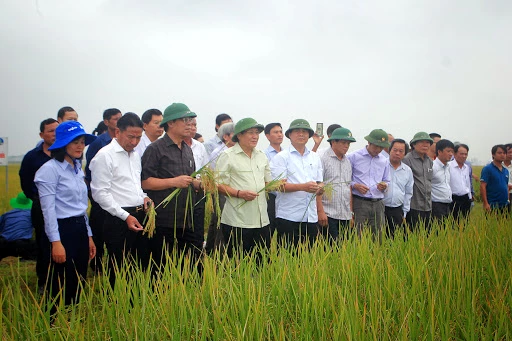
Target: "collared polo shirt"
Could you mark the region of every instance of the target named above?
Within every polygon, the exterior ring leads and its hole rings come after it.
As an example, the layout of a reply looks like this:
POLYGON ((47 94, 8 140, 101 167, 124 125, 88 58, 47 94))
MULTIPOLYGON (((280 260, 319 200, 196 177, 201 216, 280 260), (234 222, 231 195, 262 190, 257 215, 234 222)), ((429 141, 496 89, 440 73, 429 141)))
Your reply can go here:
POLYGON ((389 160, 380 154, 374 157, 369 153, 366 146, 347 155, 348 158, 352 166, 352 186, 357 183, 363 184, 370 188, 366 194, 363 194, 353 188, 352 190, 352 194, 362 197, 377 199, 381 199, 384 198, 384 193, 377 188, 378 183, 385 182, 389 185, 390 180, 389 171, 389 160))
POLYGON ((262 151, 253 148, 250 158, 244 151, 237 142, 233 147, 227 150, 219 156, 216 169, 219 175, 219 183, 227 185, 236 190, 247 190, 259 193, 257 199, 250 201, 246 201, 240 198, 226 196, 226 202, 222 212, 221 223, 234 227, 245 228, 260 228, 269 225, 266 196, 264 191, 260 192, 265 186, 265 183, 272 180, 268 159, 262 151))
POLYGON ((508 191, 509 173, 506 167, 502 167, 502 171, 492 162, 482 169, 480 182, 486 182, 487 200, 492 208, 500 208, 508 204, 508 191))
POLYGON ((390 171, 391 181, 385 193, 384 204, 388 207, 398 207, 403 205, 404 216, 410 211, 410 202, 413 195, 414 179, 411 168, 402 162, 396 169, 390 164, 390 171))
POLYGON ((37 172, 34 180, 38 189, 44 220, 45 230, 50 242, 59 241, 60 237, 57 219, 61 219, 80 216, 85 216, 86 220, 88 235, 92 237, 92 233, 88 221, 86 212, 88 205, 87 187, 84 181, 84 173, 80 167, 77 174, 74 167, 66 161, 60 162, 53 159, 43 165, 37 172))
POLYGON ((437 157, 433 162, 432 192, 432 201, 442 203, 452 203, 452 193, 450 185, 450 170, 448 164, 443 164, 437 157))
POLYGON ((409 166, 413 173, 414 178, 413 195, 411 199, 411 209, 422 211, 432 211, 432 199, 431 195, 432 189, 433 161, 426 154, 423 159, 422 159, 418 153, 414 150, 405 156, 402 162, 409 166))
MULTIPOLYGON (((306 183, 312 181, 319 182, 323 182, 323 170, 321 161, 317 154, 311 151, 306 147, 304 154, 302 155, 292 145, 284 149, 273 158, 270 164, 272 178, 280 177, 287 179, 287 183, 298 184, 306 183)), ((303 222, 316 223, 318 219, 316 200, 316 194, 303 191, 297 191, 295 192, 278 192, 276 198, 276 217, 295 222, 303 222)))
POLYGON ((350 161, 345 156, 340 160, 331 148, 330 148, 325 151, 321 157, 321 159, 323 170, 323 178, 324 184, 332 184, 333 188, 332 198, 328 198, 325 194, 322 197, 322 205, 327 216, 333 219, 342 220, 348 220, 352 219, 352 216, 350 204, 352 195, 350 186, 352 178, 352 169, 350 161))
POLYGON ((28 152, 24 157, 21 164, 19 172, 21 187, 26 197, 32 200, 39 200, 38 195, 37 188, 34 182, 34 178, 36 173, 42 165, 51 160, 51 157, 43 151, 43 144, 40 144, 35 148, 28 152))
MULTIPOLYGON (((178 146, 166 133, 165 135, 148 146, 142 158, 142 168, 141 179, 143 181, 151 177, 161 179, 173 178, 182 175, 191 175, 195 170, 195 163, 192 150, 183 140, 181 143, 181 150, 178 146)), ((174 229, 175 223, 177 228, 192 227, 190 212, 187 212, 186 226, 182 225, 185 219, 185 212, 187 201, 188 190, 183 188, 179 195, 177 196, 165 207, 161 206, 156 210, 156 226, 174 229)), ((162 190, 146 190, 147 195, 158 205, 170 194, 176 189, 174 187, 162 190)), ((192 195, 193 204, 195 204, 195 195, 192 195)), ((189 205, 188 210, 191 210, 189 205)))
POLYGON ((130 214, 121 207, 132 207, 142 205, 146 196, 141 187, 141 159, 139 155, 136 151, 127 152, 123 147, 119 145, 117 139, 113 139, 111 143, 100 150, 91 161, 90 166, 92 176, 92 180, 90 184, 93 198, 102 208, 113 216, 126 220, 130 214))
POLYGON ((470 200, 472 198, 471 189, 471 183, 470 166, 465 163, 461 169, 458 164, 456 160, 453 160, 448 163, 450 172, 450 185, 453 195, 460 196, 465 196, 467 195, 470 200))

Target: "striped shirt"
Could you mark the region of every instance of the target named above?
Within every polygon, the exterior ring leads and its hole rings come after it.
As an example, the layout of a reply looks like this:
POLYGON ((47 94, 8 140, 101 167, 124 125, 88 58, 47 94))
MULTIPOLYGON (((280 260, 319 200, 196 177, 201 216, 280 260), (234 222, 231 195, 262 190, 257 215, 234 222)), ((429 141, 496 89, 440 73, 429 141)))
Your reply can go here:
POLYGON ((323 154, 321 158, 323 169, 323 180, 325 185, 332 184, 333 186, 332 198, 329 198, 324 194, 322 198, 322 202, 326 215, 331 218, 339 220, 350 220, 352 216, 350 204, 351 200, 351 190, 350 185, 352 178, 352 169, 350 161, 345 156, 340 160, 331 148, 328 148, 323 154))

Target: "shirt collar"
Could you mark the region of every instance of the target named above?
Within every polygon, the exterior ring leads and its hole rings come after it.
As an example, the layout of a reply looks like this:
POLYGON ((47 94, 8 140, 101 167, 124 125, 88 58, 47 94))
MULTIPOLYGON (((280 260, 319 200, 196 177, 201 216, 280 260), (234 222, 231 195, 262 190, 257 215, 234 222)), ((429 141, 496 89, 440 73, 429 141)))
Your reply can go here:
POLYGON ((444 168, 448 165, 443 164, 437 157, 433 162, 438 164, 440 167, 444 168))
MULTIPOLYGON (((292 144, 290 144, 289 149, 290 153, 293 153, 294 152, 300 155, 300 154, 295 148, 292 144)), ((310 152, 308 148, 307 147, 306 145, 304 155, 302 156, 305 156, 309 154, 310 152)))

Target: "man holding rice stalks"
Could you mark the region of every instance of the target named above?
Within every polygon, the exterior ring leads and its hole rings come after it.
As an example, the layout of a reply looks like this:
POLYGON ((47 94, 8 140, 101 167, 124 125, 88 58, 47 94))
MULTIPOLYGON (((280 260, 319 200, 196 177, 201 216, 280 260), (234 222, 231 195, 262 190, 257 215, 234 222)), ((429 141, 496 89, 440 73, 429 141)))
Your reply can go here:
POLYGON ((323 170, 321 161, 318 155, 307 148, 306 144, 313 135, 314 131, 305 119, 297 119, 291 122, 289 129, 285 132, 285 136, 291 140, 291 146, 285 148, 272 159, 271 164, 272 178, 283 177, 286 181, 283 192, 278 192, 276 199, 276 210, 277 230, 280 241, 291 243, 296 246, 301 241, 308 240, 311 245, 316 239, 318 234, 318 219, 317 204, 321 199, 323 192, 323 170))
POLYGON ((99 150, 91 161, 90 166, 92 178, 90 185, 93 199, 101 208, 107 212, 103 225, 103 236, 109 256, 108 264, 110 284, 114 287, 116 267, 121 267, 125 260, 131 257, 140 259, 144 268, 148 262, 147 240, 142 234, 143 229, 142 224, 144 217, 144 213, 151 201, 141 188, 141 159, 135 148, 141 139, 143 131, 143 123, 135 113, 127 113, 118 120, 116 132, 116 136, 111 143, 99 150))
POLYGON ((323 179, 325 184, 332 184, 332 194, 330 198, 325 192, 320 202, 318 202, 318 224, 323 228, 324 235, 335 240, 337 239, 341 230, 342 237, 348 234, 353 212, 352 211, 352 197, 350 185, 352 178, 352 171, 351 164, 347 157, 345 156, 352 142, 356 142, 350 130, 346 128, 341 127, 334 130, 328 140, 331 147, 324 152, 321 158, 323 169, 323 179))
POLYGON ((174 247, 179 252, 189 253, 192 263, 200 259, 204 237, 202 228, 193 224, 192 212, 195 201, 194 189, 199 189, 200 183, 191 176, 195 171, 195 163, 192 150, 184 140, 190 136, 192 118, 197 116, 183 103, 173 103, 165 109, 161 124, 165 132, 164 136, 148 146, 142 158, 142 186, 150 197, 159 205, 156 209, 155 226, 154 235, 149 241, 153 261, 159 266, 165 264, 166 258, 164 251, 171 252, 174 247), (164 205, 159 204, 173 192, 174 192, 177 194, 164 205), (187 189, 176 192, 175 189, 187 189))
POLYGON ((352 166, 352 183, 353 207, 358 235, 361 236, 364 226, 370 227, 372 233, 372 237, 380 242, 382 238, 382 228, 384 224, 384 192, 388 187, 390 181, 389 166, 388 159, 380 153, 384 148, 389 147, 388 135, 383 129, 374 129, 364 138, 368 141, 368 145, 348 155, 348 158, 352 166))
POLYGON ((272 181, 268 159, 264 153, 256 148, 259 139, 259 135, 264 129, 263 125, 259 124, 252 118, 244 118, 236 123, 233 138, 235 145, 221 154, 218 159, 216 169, 219 175, 219 192, 227 196, 221 217, 221 226, 226 244, 228 256, 232 256, 235 250, 239 250, 245 253, 251 252, 256 246, 266 247, 270 246, 270 237, 269 220, 267 212, 267 203, 265 195, 266 190, 270 190, 267 185, 272 181))

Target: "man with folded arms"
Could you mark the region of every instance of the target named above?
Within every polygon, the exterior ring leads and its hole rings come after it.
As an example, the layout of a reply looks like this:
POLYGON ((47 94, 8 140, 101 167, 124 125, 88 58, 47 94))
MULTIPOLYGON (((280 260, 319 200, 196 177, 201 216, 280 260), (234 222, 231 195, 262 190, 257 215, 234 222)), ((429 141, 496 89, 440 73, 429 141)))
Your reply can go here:
POLYGON ((420 223, 424 223, 426 230, 430 230, 430 226, 432 207, 432 200, 431 196, 432 188, 433 161, 427 154, 431 146, 434 142, 427 132, 417 132, 409 143, 413 150, 404 157, 403 162, 411 168, 414 178, 413 195, 411 199, 411 208, 405 219, 411 230, 417 229, 420 223))
POLYGON ((390 174, 391 181, 388 188, 385 192, 385 196, 384 200, 385 206, 385 214, 387 222, 388 236, 393 238, 396 229, 402 226, 405 218, 410 209, 410 203, 413 192, 414 179, 412 169, 401 161, 408 152, 409 146, 403 139, 393 139, 390 145, 389 152, 390 174))
POLYGON ((468 155, 469 147, 465 144, 460 143, 454 146, 454 160, 449 162, 450 178, 450 185, 452 192, 452 202, 451 209, 455 220, 462 219, 467 219, 470 212, 472 200, 473 201, 471 189, 471 166, 466 163, 468 155))
POLYGON ((135 113, 127 113, 118 120, 115 138, 106 146, 99 150, 90 163, 92 178, 91 184, 92 198, 107 212, 103 225, 104 239, 110 259, 109 264, 110 283, 114 287, 116 267, 121 267, 127 257, 138 258, 142 263, 143 267, 147 266, 148 258, 146 240, 142 235, 143 228, 142 224, 148 204, 150 200, 141 188, 141 159, 138 153, 134 151, 141 138, 143 130, 143 123, 135 113))
POLYGON ((364 138, 368 141, 368 145, 348 155, 348 158, 352 165, 352 172, 353 176, 352 181, 353 207, 358 235, 361 236, 364 226, 368 225, 371 230, 373 238, 381 242, 382 236, 382 227, 384 224, 384 192, 388 187, 390 180, 388 159, 380 153, 384 148, 389 147, 388 139, 388 135, 383 129, 374 129, 364 138))
POLYGON ((448 162, 452 159, 454 146, 452 142, 445 139, 440 139, 436 145, 436 157, 433 162, 432 193, 432 217, 440 221, 450 215, 451 211, 452 193, 450 185, 450 172, 448 162))

